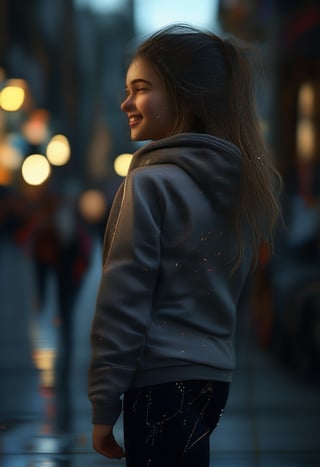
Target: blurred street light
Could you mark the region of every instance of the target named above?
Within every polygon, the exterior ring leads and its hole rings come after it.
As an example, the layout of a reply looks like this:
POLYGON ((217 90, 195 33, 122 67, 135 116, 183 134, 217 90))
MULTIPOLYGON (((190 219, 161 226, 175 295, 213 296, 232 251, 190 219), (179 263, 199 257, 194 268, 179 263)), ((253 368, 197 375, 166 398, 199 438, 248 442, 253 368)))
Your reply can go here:
POLYGON ((52 165, 60 166, 64 165, 69 161, 70 157, 70 146, 67 138, 63 134, 59 134, 52 137, 47 146, 46 153, 47 157, 49 161, 52 165))
POLYGON ((40 185, 46 181, 50 175, 51 171, 50 165, 46 157, 40 154, 32 154, 25 159, 22 165, 22 174, 24 181, 30 185, 40 185))

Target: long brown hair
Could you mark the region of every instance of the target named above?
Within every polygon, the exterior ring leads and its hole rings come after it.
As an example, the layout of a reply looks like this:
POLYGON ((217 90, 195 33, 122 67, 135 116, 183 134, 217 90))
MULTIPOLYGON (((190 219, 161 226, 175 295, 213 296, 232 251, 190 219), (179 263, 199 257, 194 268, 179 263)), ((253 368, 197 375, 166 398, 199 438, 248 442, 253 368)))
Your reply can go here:
POLYGON ((280 212, 278 193, 281 183, 281 179, 268 152, 262 134, 256 108, 256 87, 254 63, 252 59, 253 48, 235 38, 223 39, 208 31, 201 30, 185 24, 177 24, 160 30, 142 42, 135 53, 135 57, 141 57, 149 62, 162 78, 176 114, 176 124, 171 134, 191 131, 211 134, 229 141, 238 146, 242 153, 242 176, 239 203, 232 216, 233 225, 236 230, 239 246, 236 267, 244 254, 244 244, 242 236, 242 225, 244 221, 248 224, 251 232, 253 247, 257 256, 262 240, 272 245, 274 231, 280 212))

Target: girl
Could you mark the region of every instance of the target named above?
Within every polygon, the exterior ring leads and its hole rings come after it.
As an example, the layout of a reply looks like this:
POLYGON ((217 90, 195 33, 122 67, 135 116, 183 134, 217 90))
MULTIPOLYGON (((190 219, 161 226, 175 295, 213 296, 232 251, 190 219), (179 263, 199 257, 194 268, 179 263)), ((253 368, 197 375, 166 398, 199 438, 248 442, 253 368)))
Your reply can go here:
POLYGON ((253 78, 246 52, 240 45, 187 25, 175 25, 157 32, 140 45, 127 71, 126 96, 120 107, 127 114, 132 141, 150 141, 135 153, 127 176, 115 197, 107 225, 103 253, 103 270, 91 335, 92 349, 89 382, 89 395, 93 409, 93 444, 96 450, 107 457, 120 458, 125 454, 113 437, 113 427, 120 415, 122 394, 125 450, 127 467, 209 467, 209 438, 216 426, 226 403, 234 365, 234 335, 237 310, 261 242, 270 242, 279 212, 278 202, 273 188, 278 176, 264 146, 255 109, 253 78))

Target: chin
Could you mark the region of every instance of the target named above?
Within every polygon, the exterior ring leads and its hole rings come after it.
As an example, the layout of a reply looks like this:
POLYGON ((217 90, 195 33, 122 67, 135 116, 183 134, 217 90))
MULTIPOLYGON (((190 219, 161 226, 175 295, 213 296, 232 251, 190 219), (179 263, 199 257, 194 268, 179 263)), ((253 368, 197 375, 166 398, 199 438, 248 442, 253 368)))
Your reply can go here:
POLYGON ((144 136, 146 135, 132 134, 131 135, 131 140, 134 141, 146 141, 151 139, 147 137, 144 136))
POLYGON ((131 140, 135 141, 139 141, 140 139, 139 132, 131 131, 130 135, 131 139, 131 140))

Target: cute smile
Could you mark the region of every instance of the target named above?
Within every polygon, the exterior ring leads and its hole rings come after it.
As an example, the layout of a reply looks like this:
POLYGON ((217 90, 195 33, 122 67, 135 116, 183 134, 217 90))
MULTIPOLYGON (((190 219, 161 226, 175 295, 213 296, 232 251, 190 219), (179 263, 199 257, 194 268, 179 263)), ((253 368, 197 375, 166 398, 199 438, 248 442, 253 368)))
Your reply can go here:
POLYGON ((142 120, 142 117, 138 115, 132 115, 128 117, 129 124, 131 127, 134 126, 142 120))

